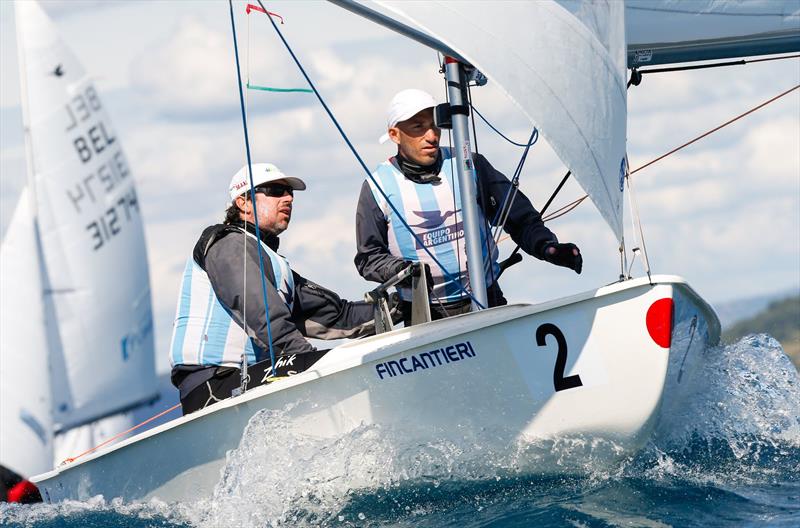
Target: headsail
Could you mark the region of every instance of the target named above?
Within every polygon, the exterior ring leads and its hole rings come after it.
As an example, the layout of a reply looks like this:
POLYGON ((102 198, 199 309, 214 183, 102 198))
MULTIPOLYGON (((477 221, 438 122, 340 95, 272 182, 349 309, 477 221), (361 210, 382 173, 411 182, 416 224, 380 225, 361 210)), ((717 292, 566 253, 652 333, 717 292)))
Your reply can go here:
POLYGON ((628 67, 761 55, 788 52, 800 50, 800 5, 797 1, 753 0, 746 2, 730 0, 696 0, 689 2, 682 0, 626 0, 626 31, 628 43, 628 67))
MULTIPOLYGON (((154 349, 148 270, 141 217, 134 183, 118 139, 91 79, 58 35, 52 23, 36 2, 18 2, 15 7, 21 60, 26 66, 21 79, 28 112, 24 117, 32 153, 33 176, 30 196, 34 199, 44 266, 48 280, 44 294, 45 304, 51 303, 54 319, 45 322, 57 331, 57 344, 49 347, 53 412, 56 432, 123 410, 156 396, 154 349)), ((46 354, 44 349, 19 342, 32 354, 46 354)))
MULTIPOLYGON (((484 9, 472 1, 456 0, 414 2, 394 0, 376 2, 381 12, 453 49, 501 87, 537 127, 589 195, 618 238, 622 239, 622 176, 625 161, 626 99, 624 8, 622 2, 487 2, 484 9)), ((374 5, 359 1, 363 8, 374 9, 374 5)), ((353 3, 335 0, 339 4, 353 3)))
POLYGON ((24 476, 29 476, 51 469, 53 461, 53 430, 51 406, 49 369, 46 352, 48 348, 43 297, 43 271, 35 222, 29 202, 29 193, 26 187, 22 192, 5 237, 0 248, 0 370, 0 464, 24 476))

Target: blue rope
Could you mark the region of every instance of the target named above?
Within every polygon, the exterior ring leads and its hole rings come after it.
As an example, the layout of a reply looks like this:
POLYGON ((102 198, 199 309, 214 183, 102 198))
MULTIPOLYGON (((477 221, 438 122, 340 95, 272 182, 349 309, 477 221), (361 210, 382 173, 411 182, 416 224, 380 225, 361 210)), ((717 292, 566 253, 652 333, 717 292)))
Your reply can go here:
POLYGON ((267 296, 267 292, 260 232, 256 203, 256 197, 252 172, 252 165, 248 131, 240 66, 232 0, 229 0, 230 15, 236 63, 238 85, 246 151, 248 169, 248 173, 250 184, 250 196, 253 208, 257 241, 257 248, 259 259, 259 266, 262 289, 262 293, 266 314, 266 321, 268 344, 270 358, 273 378, 276 374, 275 359, 269 314, 269 306, 267 296))
POLYGON ((486 125, 508 142, 516 146, 523 147, 529 147, 533 145, 538 139, 538 131, 535 138, 529 139, 528 144, 524 144, 513 141, 501 132, 495 127, 471 104, 472 109, 480 118, 486 125))
MULTIPOLYGON (((300 71, 317 97, 329 117, 367 175, 405 227, 418 243, 439 267, 446 278, 454 283, 480 308, 485 308, 463 285, 457 278, 450 274, 440 262, 424 244, 417 234, 415 234, 400 212, 390 200, 384 191, 379 185, 351 142, 310 78, 275 22, 272 16, 268 13, 270 22, 300 71)), ((267 11, 261 0, 257 0, 261 8, 267 11)))

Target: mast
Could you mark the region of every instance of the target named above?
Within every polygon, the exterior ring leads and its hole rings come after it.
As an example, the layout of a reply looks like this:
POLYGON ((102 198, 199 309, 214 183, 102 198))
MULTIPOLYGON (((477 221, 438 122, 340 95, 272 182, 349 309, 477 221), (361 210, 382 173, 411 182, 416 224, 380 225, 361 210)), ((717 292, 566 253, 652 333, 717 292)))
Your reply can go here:
MULTIPOLYGON (((456 153, 466 246, 467 268, 471 290, 473 296, 472 311, 488 306, 480 230, 480 216, 478 212, 477 205, 474 163, 472 159, 467 113, 453 112, 452 117, 452 124, 454 139, 453 147, 456 153)), ((354 0, 328 0, 332 3, 440 52, 445 55, 445 76, 448 83, 448 92, 451 108, 465 106, 466 78, 463 65, 470 65, 469 61, 441 40, 381 13, 354 0)))
MULTIPOLYGON (((22 117, 26 159, 27 177, 27 183, 30 190, 29 197, 29 205, 31 213, 34 219, 38 219, 38 207, 33 149, 30 127, 30 115, 27 80, 27 73, 25 45, 20 28, 20 23, 19 4, 15 3, 16 25, 16 33, 19 76, 22 117)), ((38 222, 35 221, 37 233, 38 237, 38 222)))
POLYGON ((459 107, 465 107, 466 78, 463 65, 454 58, 447 56, 445 60, 445 77, 447 81, 449 98, 452 112, 452 124, 454 143, 453 147, 456 155, 465 236, 467 260, 467 268, 471 290, 473 295, 472 311, 476 311, 483 307, 488 307, 480 229, 480 216, 477 202, 476 177, 469 133, 467 112, 454 111, 459 107))

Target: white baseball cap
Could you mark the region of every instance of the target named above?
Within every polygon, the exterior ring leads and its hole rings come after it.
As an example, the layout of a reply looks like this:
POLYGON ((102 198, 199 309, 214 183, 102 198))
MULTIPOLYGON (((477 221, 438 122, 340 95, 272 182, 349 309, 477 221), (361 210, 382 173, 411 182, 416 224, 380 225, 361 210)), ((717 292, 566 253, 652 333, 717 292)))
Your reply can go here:
MULTIPOLYGON (((438 103, 430 94, 422 90, 416 89, 406 89, 397 93, 390 102, 387 112, 387 129, 395 126, 400 122, 404 121, 412 117, 422 110, 435 107, 438 103)), ((389 140, 389 135, 386 133, 380 137, 379 142, 384 143, 389 140)))
MULTIPOLYGON (((252 163, 253 179, 253 185, 258 186, 270 182, 280 180, 285 181, 288 186, 295 190, 306 190, 306 185, 300 178, 287 176, 274 165, 270 163, 252 163)), ((248 166, 244 165, 232 178, 229 187, 229 193, 231 201, 249 190, 250 182, 248 172, 248 166)))

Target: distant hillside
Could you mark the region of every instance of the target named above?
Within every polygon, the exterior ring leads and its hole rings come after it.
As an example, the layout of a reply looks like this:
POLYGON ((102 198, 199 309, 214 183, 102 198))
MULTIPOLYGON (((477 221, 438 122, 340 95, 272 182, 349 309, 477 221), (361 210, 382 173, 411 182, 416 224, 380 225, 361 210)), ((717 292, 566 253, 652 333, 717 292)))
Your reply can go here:
POLYGON ((766 294, 745 298, 741 298, 721 303, 713 303, 714 308, 718 315, 723 329, 727 329, 739 322, 753 317, 763 311, 773 302, 784 299, 793 295, 797 289, 793 289, 780 292, 771 292, 766 294))
POLYGON ((742 320, 724 331, 723 340, 727 342, 733 342, 748 334, 757 333, 767 333, 779 341, 796 366, 800 371, 800 294, 778 301, 771 302, 767 308, 749 319, 742 320))

